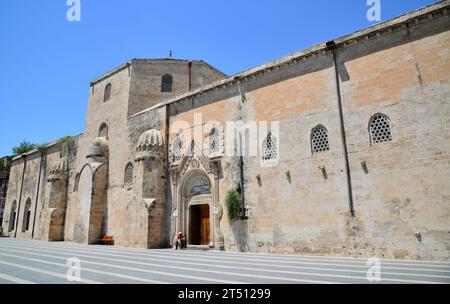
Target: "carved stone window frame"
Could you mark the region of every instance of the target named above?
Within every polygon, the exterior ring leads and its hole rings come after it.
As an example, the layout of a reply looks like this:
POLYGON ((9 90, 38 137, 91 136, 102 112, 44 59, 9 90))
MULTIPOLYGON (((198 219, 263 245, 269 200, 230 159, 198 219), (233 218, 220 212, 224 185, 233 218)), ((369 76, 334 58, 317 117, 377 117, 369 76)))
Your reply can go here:
POLYGON ((170 149, 169 154, 171 163, 176 164, 180 162, 183 158, 184 154, 183 150, 184 148, 184 142, 181 135, 177 135, 170 146, 170 149))
POLYGON ((209 158, 213 158, 222 157, 224 154, 224 141, 225 143, 224 131, 223 126, 220 124, 213 124, 206 128, 206 135, 204 141, 203 150, 207 152, 205 153, 209 158), (215 136, 215 143, 216 147, 213 151, 211 147, 213 143, 211 142, 212 138, 212 136, 215 136), (214 134, 212 133, 215 132, 214 134))

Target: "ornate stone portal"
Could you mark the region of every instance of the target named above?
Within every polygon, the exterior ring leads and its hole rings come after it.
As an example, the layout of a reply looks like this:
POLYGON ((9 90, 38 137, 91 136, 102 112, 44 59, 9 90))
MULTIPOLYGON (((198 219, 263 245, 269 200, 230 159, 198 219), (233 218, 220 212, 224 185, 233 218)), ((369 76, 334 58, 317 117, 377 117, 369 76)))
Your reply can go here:
POLYGON ((223 209, 219 201, 219 165, 203 155, 200 149, 193 144, 191 155, 183 156, 180 161, 173 163, 171 169, 173 203, 171 217, 172 222, 171 227, 171 234, 172 246, 175 241, 177 233, 181 232, 187 236, 187 246, 207 246, 211 248, 224 249, 224 243, 223 236, 220 227, 220 223, 223 213, 223 209))

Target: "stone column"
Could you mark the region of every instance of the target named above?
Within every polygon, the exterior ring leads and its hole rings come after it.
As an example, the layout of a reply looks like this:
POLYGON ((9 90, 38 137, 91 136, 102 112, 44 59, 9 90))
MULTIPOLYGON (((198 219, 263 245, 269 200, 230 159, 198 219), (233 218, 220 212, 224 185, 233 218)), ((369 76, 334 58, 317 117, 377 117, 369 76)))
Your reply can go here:
POLYGON ((220 161, 215 161, 213 166, 214 178, 214 192, 213 201, 214 199, 213 206, 217 208, 217 212, 213 218, 213 225, 214 235, 213 239, 214 241, 213 246, 220 250, 224 250, 224 240, 223 235, 220 228, 220 221, 222 217, 223 213, 223 208, 220 202, 220 194, 219 190, 220 184, 220 161))
POLYGON ((174 245, 175 237, 179 230, 180 226, 180 210, 179 206, 178 189, 178 178, 177 174, 178 174, 176 170, 170 170, 171 185, 172 197, 171 220, 172 230, 170 233, 170 245, 172 246, 174 245), (174 214, 175 212, 176 210, 176 214, 174 214))

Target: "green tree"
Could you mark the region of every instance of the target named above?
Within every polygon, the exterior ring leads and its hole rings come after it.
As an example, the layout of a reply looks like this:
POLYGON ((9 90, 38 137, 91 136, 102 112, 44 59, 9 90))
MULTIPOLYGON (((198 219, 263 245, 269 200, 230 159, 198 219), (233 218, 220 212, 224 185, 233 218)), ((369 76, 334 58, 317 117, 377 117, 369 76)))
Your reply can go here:
POLYGON ((12 151, 15 156, 23 154, 36 148, 37 148, 37 145, 24 140, 19 145, 12 148, 12 151))

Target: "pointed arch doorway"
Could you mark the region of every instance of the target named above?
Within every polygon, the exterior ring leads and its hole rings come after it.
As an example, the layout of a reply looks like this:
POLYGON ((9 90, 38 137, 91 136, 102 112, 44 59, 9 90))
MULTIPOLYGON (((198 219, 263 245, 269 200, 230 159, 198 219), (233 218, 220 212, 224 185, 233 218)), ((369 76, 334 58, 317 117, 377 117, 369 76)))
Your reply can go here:
POLYGON ((179 231, 186 234, 188 246, 209 246, 213 240, 213 225, 212 204, 213 200, 211 188, 211 183, 209 177, 201 170, 193 170, 187 173, 181 188, 181 214, 179 226, 184 231, 179 231))

